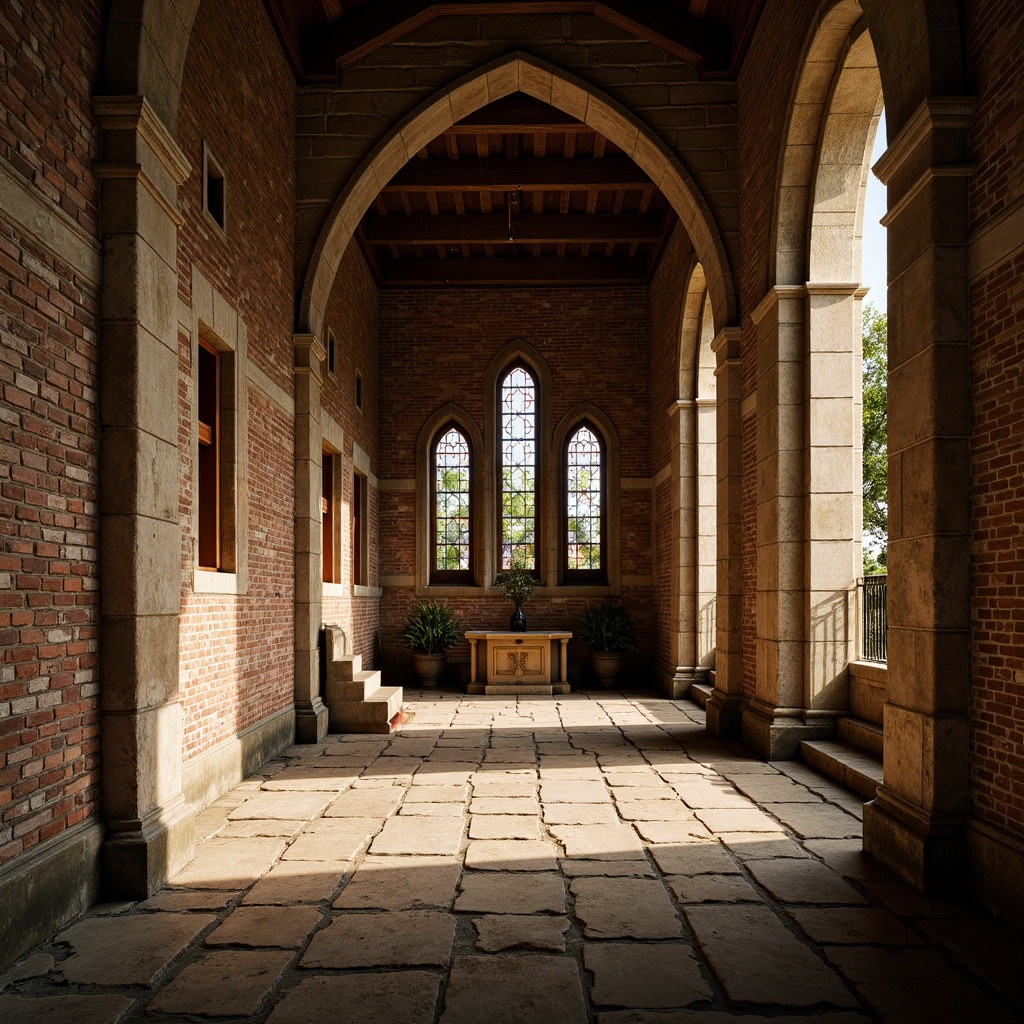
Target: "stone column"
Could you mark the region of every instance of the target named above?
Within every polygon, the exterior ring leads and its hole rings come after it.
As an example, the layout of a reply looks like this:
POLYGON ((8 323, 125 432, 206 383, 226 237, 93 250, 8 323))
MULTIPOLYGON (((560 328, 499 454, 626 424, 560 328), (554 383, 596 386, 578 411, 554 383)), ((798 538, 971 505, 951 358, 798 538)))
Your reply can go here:
POLYGON ((889 311, 889 587, 888 688, 885 709, 884 784, 864 811, 864 848, 923 892, 965 885, 965 821, 968 803, 970 664, 970 415, 967 263, 969 130, 975 103, 970 97, 927 98, 908 120, 874 170, 888 187, 889 311))
POLYGON ((702 678, 696 674, 696 637, 695 633, 697 573, 696 553, 697 535, 697 491, 696 487, 697 459, 696 404, 693 400, 677 400, 667 411, 667 415, 675 420, 670 429, 672 439, 671 462, 671 528, 675 546, 671 570, 670 599, 670 664, 674 669, 668 684, 668 696, 673 699, 689 696, 690 686, 702 678))
POLYGON ((740 350, 741 330, 734 327, 721 330, 712 343, 712 349, 716 356, 717 414, 717 569, 715 687, 706 707, 708 731, 721 738, 734 738, 740 736, 742 687, 742 522, 741 411, 742 389, 740 350))
POLYGON ((103 867, 106 893, 112 897, 145 898, 192 858, 193 816, 182 795, 182 711, 179 699, 179 624, 182 566, 178 497, 180 468, 179 449, 178 366, 177 188, 190 168, 170 132, 143 96, 99 96, 92 101, 103 133, 103 162, 95 168, 102 181, 103 278, 101 312, 101 553, 103 806, 107 830, 103 867))
POLYGON ((321 510, 322 460, 321 387, 325 351, 317 338, 308 334, 295 335, 295 510, 294 529, 295 561, 295 657, 294 690, 297 743, 317 743, 327 734, 328 710, 320 697, 319 632, 321 625, 322 567, 322 515, 321 510))

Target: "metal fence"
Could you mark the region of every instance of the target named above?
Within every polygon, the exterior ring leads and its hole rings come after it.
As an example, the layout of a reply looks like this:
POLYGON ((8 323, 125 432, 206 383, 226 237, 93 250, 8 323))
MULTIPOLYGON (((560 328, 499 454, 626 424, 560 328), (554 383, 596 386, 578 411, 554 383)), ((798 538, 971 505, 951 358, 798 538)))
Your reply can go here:
POLYGON ((887 662, 887 575, 873 575, 862 578, 859 582, 861 593, 861 657, 866 661, 887 662))

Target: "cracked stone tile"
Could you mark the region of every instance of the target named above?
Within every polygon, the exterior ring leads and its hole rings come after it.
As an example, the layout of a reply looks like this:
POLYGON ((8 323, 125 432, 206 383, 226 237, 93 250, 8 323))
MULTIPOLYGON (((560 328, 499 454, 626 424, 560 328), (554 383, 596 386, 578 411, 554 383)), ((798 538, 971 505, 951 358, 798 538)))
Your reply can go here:
POLYGON ((862 836, 862 826, 860 821, 836 807, 829 804, 776 803, 771 805, 770 810, 784 825, 803 839, 837 839, 858 837, 862 836))
POLYGON ((382 830, 372 841, 369 852, 382 855, 419 854, 454 855, 459 851, 465 822, 462 817, 399 816, 387 819, 382 830))
POLYGON ((203 890, 195 891, 168 889, 163 889, 147 900, 137 903, 136 908, 140 910, 169 911, 220 910, 235 896, 232 892, 224 890, 203 890))
POLYGON ((834 971, 791 933, 767 907, 744 905, 686 905, 684 912, 696 939, 730 1002, 736 1005, 769 1005, 794 1008, 825 1004, 841 1007, 857 1006, 857 1002, 834 971))
POLYGON ((487 952, 497 952, 519 949, 565 953, 569 921, 564 917, 509 914, 472 919, 477 935, 475 944, 478 949, 487 952))
MULTIPOLYGON (((713 833, 742 832, 783 833, 786 828, 773 818, 754 806, 744 809, 695 808, 695 815, 713 833)), ((776 806, 803 806, 801 805, 772 805, 776 806)))
POLYGON ((678 875, 693 876, 703 874, 741 874, 742 870, 723 846, 716 842, 707 842, 687 843, 680 845, 652 845, 649 849, 660 870, 667 875, 678 875))
POLYGON ((551 825, 549 831, 563 844, 567 856, 573 858, 591 858, 603 860, 635 860, 644 857, 644 849, 634 830, 627 825, 610 826, 602 825, 551 825))
POLYGON ((564 913, 566 896, 564 883, 559 876, 552 874, 493 873, 465 871, 460 884, 460 891, 454 905, 455 911, 494 914, 518 913, 523 914, 564 913))
POLYGON ((162 989, 148 1005, 147 1012, 187 1014, 206 1016, 248 1016, 255 1013, 283 973, 292 956, 290 951, 267 950, 251 951, 223 950, 209 953, 197 962, 186 965, 167 986, 162 989))
POLYGON ((211 914, 156 913, 108 918, 86 918, 58 935, 55 941, 70 945, 73 954, 58 966, 67 982, 110 986, 131 985, 150 987, 169 962, 215 919, 211 914))
POLYGON ((271 779, 263 783, 261 789, 266 792, 310 792, 321 791, 336 794, 344 790, 358 777, 359 771, 358 767, 343 768, 323 766, 309 766, 303 765, 284 768, 271 779))
POLYGON ((318 903, 332 895, 340 883, 342 876, 350 867, 350 862, 345 860, 308 862, 304 861, 282 861, 272 867, 242 899, 242 905, 285 905, 299 903, 318 903))
POLYGON ((602 781, 569 780, 542 780, 540 788, 542 801, 545 805, 558 803, 577 804, 594 803, 598 804, 611 802, 611 794, 602 781))
POLYGON ((268 906, 238 906, 205 940, 206 946, 233 945, 262 948, 271 947, 286 949, 297 949, 321 920, 319 910, 306 906, 268 906))
POLYGON ((469 839, 542 839, 540 824, 535 815, 476 815, 470 820, 469 839))
POLYGON ((194 860, 168 882, 172 885, 189 888, 232 889, 245 888, 267 871, 282 854, 286 845, 285 840, 278 838, 224 839, 216 837, 198 846, 194 860))
POLYGON ((717 838, 744 862, 757 860, 776 859, 807 859, 808 855, 801 845, 785 835, 762 833, 727 833, 718 834, 717 838))
POLYGON ((862 904, 866 902, 863 896, 842 880, 840 876, 815 860, 780 859, 776 860, 754 860, 747 863, 747 869, 754 877, 776 900, 786 903, 850 904, 862 904))
POLYGON ((360 778, 385 778, 396 780, 407 781, 409 777, 421 767, 424 763, 421 758, 397 757, 389 757, 381 755, 362 771, 360 778))
POLYGON ((93 995, 63 994, 58 996, 40 997, 0 996, 0 1019, 15 1024, 118 1024, 130 1014, 135 1005, 133 1000, 118 995, 93 995))
POLYGON ((471 840, 466 851, 465 868, 470 869, 497 871, 526 871, 533 872, 557 870, 556 851, 555 845, 545 840, 499 840, 471 840))
POLYGON ((403 816, 457 817, 461 819, 464 813, 464 805, 453 803, 440 803, 414 802, 410 804, 404 804, 398 813, 403 816))
POLYGON ((447 857, 409 856, 376 857, 370 855, 359 866, 332 905, 337 909, 377 909, 398 911, 437 907, 446 909, 451 906, 461 868, 457 859, 447 857))
POLYGON ((632 825, 641 837, 649 843, 657 845, 662 844, 672 844, 681 845, 714 842, 715 838, 705 826, 695 819, 679 821, 633 821, 632 825))
POLYGON ((486 1018, 488 1024, 585 1024, 587 1017, 578 969, 574 959, 567 956, 526 954, 506 957, 477 956, 456 958, 453 962, 440 1024, 481 1024, 481 993, 487 993, 486 1018))
POLYGON ((713 777, 697 782, 674 783, 673 788, 687 806, 695 810, 707 810, 756 811, 756 805, 748 798, 737 792, 732 785, 713 777))
POLYGON ((540 809, 535 797, 502 797, 478 796, 474 795, 469 809, 471 814, 536 814, 540 809))
POLYGON ((50 971, 55 965, 54 959, 51 955, 43 953, 37 953, 17 963, 0 976, 0 991, 18 981, 30 978, 41 977, 50 971))
POLYGON ((831 908, 787 908, 787 912, 810 939, 821 945, 853 945, 918 946, 923 944, 923 940, 892 915, 882 909, 855 907, 831 908))
POLYGON ((575 899, 575 916, 582 922, 584 935, 589 938, 629 938, 646 939, 679 938, 681 934, 681 925, 662 883, 657 879, 592 877, 572 879, 570 889, 575 899))
POLYGON ((319 815, 333 798, 333 794, 320 792, 257 792, 229 813, 228 820, 251 819, 266 819, 309 820, 319 815))
POLYGON ((327 807, 323 814, 325 818, 347 817, 352 818, 384 818, 393 812, 403 797, 404 789, 400 787, 390 786, 354 789, 347 791, 327 807))
POLYGON ((682 1007, 712 998, 712 990, 702 976, 691 947, 683 943, 586 943, 583 952, 584 966, 595 976, 590 998, 595 1006, 605 1005, 635 1008, 655 1008, 682 1007))
POLYGON ((692 876, 670 876, 666 881, 679 902, 684 904, 707 903, 738 903, 745 902, 758 903, 762 902, 762 896, 754 889, 746 878, 738 875, 701 874, 692 876))
POLYGON ((450 803, 461 804, 465 803, 469 795, 469 787, 465 784, 460 785, 419 785, 412 787, 407 791, 403 805, 407 808, 408 804, 424 802, 431 803, 450 803))
POLYGON ((566 803, 551 803, 543 806, 543 818, 546 824, 616 825, 621 822, 614 806, 609 803, 572 804, 566 803))
POLYGON ((695 818, 694 812, 679 801, 657 800, 620 800, 616 801, 619 815, 627 821, 674 823, 693 822, 695 818))
POLYGON ((218 834, 218 838, 226 839, 259 837, 276 838, 290 838, 294 836, 306 826, 307 822, 287 819, 245 819, 227 822, 225 826, 218 834))
POLYGON ((299 967, 338 969, 365 967, 394 967, 448 964, 455 932, 455 918, 449 913, 431 910, 394 911, 343 914, 314 936, 300 962, 299 967))
MULTIPOLYGON (((374 832, 363 828, 353 830, 345 831, 304 832, 290 845, 282 856, 283 862, 298 861, 345 861, 354 859, 368 844, 374 832)), ((363 819, 344 819, 349 821, 363 819)), ((376 823, 374 829, 380 826, 376 823)))
POLYGON ((476 764, 463 762, 453 762, 445 764, 435 764, 427 762, 423 764, 421 770, 412 776, 412 786, 423 785, 458 785, 467 783, 473 773, 478 770, 476 764))
POLYGON ((809 840, 803 844, 803 848, 819 857, 833 870, 842 876, 864 882, 871 880, 892 880, 892 873, 873 858, 864 853, 862 839, 820 840, 809 840))
POLYGON ((474 798, 486 797, 491 798, 526 798, 536 800, 537 788, 535 782, 521 781, 510 781, 502 779, 492 779, 485 776, 481 778, 475 776, 472 780, 474 798))
POLYGON ((828 961, 838 968, 870 1006, 886 1020, 927 1024, 938 1021, 984 1022, 988 1024, 1010 1024, 1021 1019, 1014 1011, 998 1002, 959 973, 951 970, 943 958, 932 950, 898 950, 867 947, 826 946, 824 952, 828 961))
POLYGON ((304 979, 287 993, 268 1018, 267 1024, 308 1024, 312 1021, 325 1021, 335 1019, 339 1007, 344 1007, 345 1024, 433 1024, 440 983, 438 975, 421 971, 402 971, 391 973, 351 974, 339 976, 321 976, 304 979))
POLYGON ((790 803, 801 802, 820 805, 821 801, 817 794, 785 777, 778 775, 748 774, 746 775, 737 775, 732 781, 739 790, 751 799, 759 803, 790 803))

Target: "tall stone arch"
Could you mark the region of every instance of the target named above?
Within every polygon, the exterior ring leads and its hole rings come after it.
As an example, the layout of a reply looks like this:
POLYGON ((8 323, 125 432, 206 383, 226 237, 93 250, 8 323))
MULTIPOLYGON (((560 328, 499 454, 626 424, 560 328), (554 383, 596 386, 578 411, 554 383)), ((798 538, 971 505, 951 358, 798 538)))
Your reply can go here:
POLYGON ((576 118, 607 137, 630 156, 664 194, 679 217, 705 269, 717 324, 730 324, 735 313, 735 291, 723 243, 709 207, 683 165, 646 125, 612 98, 553 65, 519 52, 506 55, 468 74, 417 107, 386 134, 343 187, 320 234, 305 277, 299 308, 299 329, 317 334, 339 263, 362 216, 389 179, 426 144, 466 115, 515 92, 520 91, 576 118))

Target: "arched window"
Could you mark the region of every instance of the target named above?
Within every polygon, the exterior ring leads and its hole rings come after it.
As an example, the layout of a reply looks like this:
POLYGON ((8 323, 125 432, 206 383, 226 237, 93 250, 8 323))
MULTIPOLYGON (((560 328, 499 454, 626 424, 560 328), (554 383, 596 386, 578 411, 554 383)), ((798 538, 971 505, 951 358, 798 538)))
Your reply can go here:
POLYGON ((535 377, 525 365, 516 362, 502 377, 499 385, 500 451, 499 469, 500 489, 500 570, 517 566, 537 570, 538 540, 538 466, 537 425, 538 390, 535 377))
POLYGON ((562 568, 563 582, 600 584, 607 581, 606 536, 606 463, 604 442, 596 426, 585 420, 569 434, 564 450, 563 463, 564 474, 562 568))
POLYGON ((468 438, 455 423, 449 423, 439 431, 431 451, 431 548, 430 583, 468 584, 473 582, 472 521, 472 449, 468 438))

